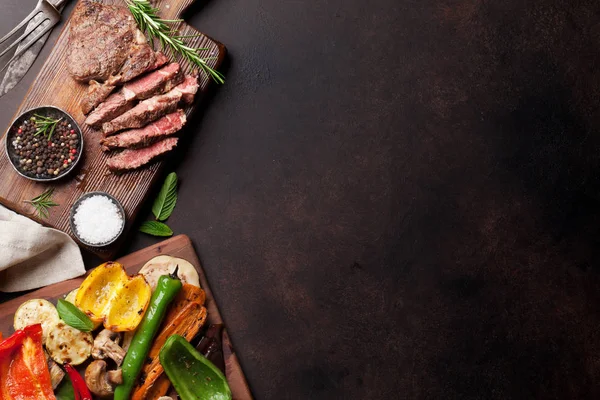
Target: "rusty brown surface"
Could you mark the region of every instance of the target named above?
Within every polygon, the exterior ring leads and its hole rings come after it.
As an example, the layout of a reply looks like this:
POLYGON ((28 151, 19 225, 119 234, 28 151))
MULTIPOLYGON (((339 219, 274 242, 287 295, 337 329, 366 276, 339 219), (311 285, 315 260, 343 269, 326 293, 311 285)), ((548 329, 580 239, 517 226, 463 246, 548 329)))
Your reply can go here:
MULTIPOLYGON (((180 200, 169 223, 176 232, 189 234, 196 246, 254 394, 259 399, 591 399, 600 397, 600 334, 600 277, 598 245, 600 238, 599 112, 600 3, 588 0, 567 3, 554 0, 480 1, 331 0, 318 2, 213 0, 193 7, 189 14, 190 23, 228 46, 227 84, 216 91, 193 121, 181 155, 171 166, 181 177, 180 200)), ((6 125, 25 91, 23 83, 0 102, 0 120, 6 125)), ((13 0, 0 16, 1 26, 26 12, 13 0)), ((141 248, 155 241, 133 232, 123 253, 141 248)), ((149 204, 140 216, 149 216, 149 204)))

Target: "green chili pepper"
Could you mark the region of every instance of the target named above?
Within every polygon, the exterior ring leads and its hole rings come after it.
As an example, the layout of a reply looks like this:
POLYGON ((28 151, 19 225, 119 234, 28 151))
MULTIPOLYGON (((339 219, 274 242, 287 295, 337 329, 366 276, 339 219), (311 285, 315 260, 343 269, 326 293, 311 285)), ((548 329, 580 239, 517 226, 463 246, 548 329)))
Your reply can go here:
POLYGON ((226 378, 223 374, 217 367, 201 354, 184 338, 178 335, 174 335, 169 337, 161 349, 159 356, 160 361, 169 379, 175 388, 179 396, 183 400, 232 400, 232 395, 226 378))
POLYGON ((178 266, 171 275, 165 275, 160 277, 156 288, 150 300, 150 305, 139 326, 136 332, 124 359, 122 366, 123 384, 116 387, 114 395, 114 400, 128 400, 137 378, 145 361, 155 336, 158 330, 169 305, 183 285, 177 276, 178 266))

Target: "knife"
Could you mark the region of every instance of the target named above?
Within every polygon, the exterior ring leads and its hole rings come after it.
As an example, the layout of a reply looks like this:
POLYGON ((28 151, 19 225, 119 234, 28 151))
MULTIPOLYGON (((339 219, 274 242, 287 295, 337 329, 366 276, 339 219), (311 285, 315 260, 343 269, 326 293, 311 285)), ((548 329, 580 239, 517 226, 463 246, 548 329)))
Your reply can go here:
MULTIPOLYGON (((28 71, 33 64, 48 38, 52 30, 51 30, 43 36, 29 47, 24 53, 13 60, 8 66, 0 85, 0 98, 4 95, 18 84, 28 71)), ((26 32, 31 32, 32 28, 38 25, 43 16, 40 13, 27 24, 26 32)), ((64 6, 65 0, 48 0, 52 5, 56 7, 60 12, 64 6)), ((19 45, 16 50, 18 53, 27 43, 24 39, 19 45)), ((43 29, 43 24, 36 28, 37 31, 43 29)))

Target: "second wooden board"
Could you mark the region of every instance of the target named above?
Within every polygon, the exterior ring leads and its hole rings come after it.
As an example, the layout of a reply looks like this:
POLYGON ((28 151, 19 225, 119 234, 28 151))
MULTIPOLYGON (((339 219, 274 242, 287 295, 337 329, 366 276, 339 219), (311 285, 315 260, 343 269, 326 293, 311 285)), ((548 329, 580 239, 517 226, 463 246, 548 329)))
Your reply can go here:
MULTIPOLYGON (((116 261, 124 265, 129 274, 136 274, 147 261, 158 255, 169 255, 187 260, 195 266, 199 273, 200 283, 206 294, 206 301, 205 305, 208 311, 207 324, 220 324, 224 323, 213 295, 210 289, 207 278, 200 264, 190 239, 183 234, 163 242, 123 257, 116 261)), ((13 319, 15 311, 25 301, 36 298, 46 299, 55 304, 57 300, 79 286, 84 278, 78 278, 59 283, 34 291, 5 303, 0 304, 0 330, 6 338, 13 330, 13 319)), ((223 332, 223 352, 225 359, 226 374, 234 400, 252 400, 252 395, 241 367, 232 345, 226 328, 223 332)))
MULTIPOLYGON (((74 237, 69 224, 69 211, 74 202, 84 193, 95 191, 103 191, 112 195, 122 203, 126 214, 126 226, 124 235, 114 244, 102 249, 89 248, 87 249, 104 259, 113 258, 118 248, 131 226, 156 179, 160 176, 162 162, 157 162, 145 168, 122 175, 110 175, 105 165, 107 156, 99 146, 100 133, 84 126, 83 122, 85 118, 80 109, 79 102, 87 90, 87 86, 76 82, 70 76, 67 70, 67 60, 69 21, 64 27, 53 49, 18 110, 16 116, 29 109, 45 105, 56 106, 70 113, 82 128, 86 144, 80 165, 70 175, 55 183, 39 183, 28 180, 18 175, 12 167, 5 153, 0 152, 0 174, 2 181, 0 188, 0 203, 17 212, 37 220, 47 226, 66 232, 74 237), (54 200, 60 206, 52 207, 48 220, 40 220, 34 215, 35 208, 23 201, 32 199, 50 187, 55 187, 54 200)), ((201 57, 209 59, 208 65, 216 69, 221 65, 226 51, 224 46, 184 23, 180 31, 182 35, 199 35, 189 40, 190 46, 207 49, 201 52, 201 57)), ((161 10, 161 17, 165 19, 178 19, 194 0, 159 0, 152 3, 161 10)), ((211 82, 209 77, 201 71, 200 78, 200 92, 205 91, 211 82)), ((185 72, 189 72, 193 69, 188 63, 179 60, 185 72)), ((103 0, 107 4, 124 4, 122 0, 103 0)), ((194 106, 186 110, 188 115, 193 112, 194 106)), ((4 147, 4 138, 0 145, 4 147)))

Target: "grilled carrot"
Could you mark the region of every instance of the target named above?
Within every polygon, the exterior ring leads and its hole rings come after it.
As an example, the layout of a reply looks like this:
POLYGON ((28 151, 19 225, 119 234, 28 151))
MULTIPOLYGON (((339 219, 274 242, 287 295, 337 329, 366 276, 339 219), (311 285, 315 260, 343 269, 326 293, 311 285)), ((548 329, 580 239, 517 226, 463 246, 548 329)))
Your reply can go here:
POLYGON ((166 394, 170 386, 170 381, 166 375, 158 357, 160 350, 168 338, 175 334, 181 335, 188 340, 192 340, 200 330, 206 320, 207 311, 203 304, 205 299, 205 295, 203 290, 195 286, 184 284, 182 289, 172 304, 158 334, 153 343, 137 384, 134 388, 131 400, 155 400, 166 394))

